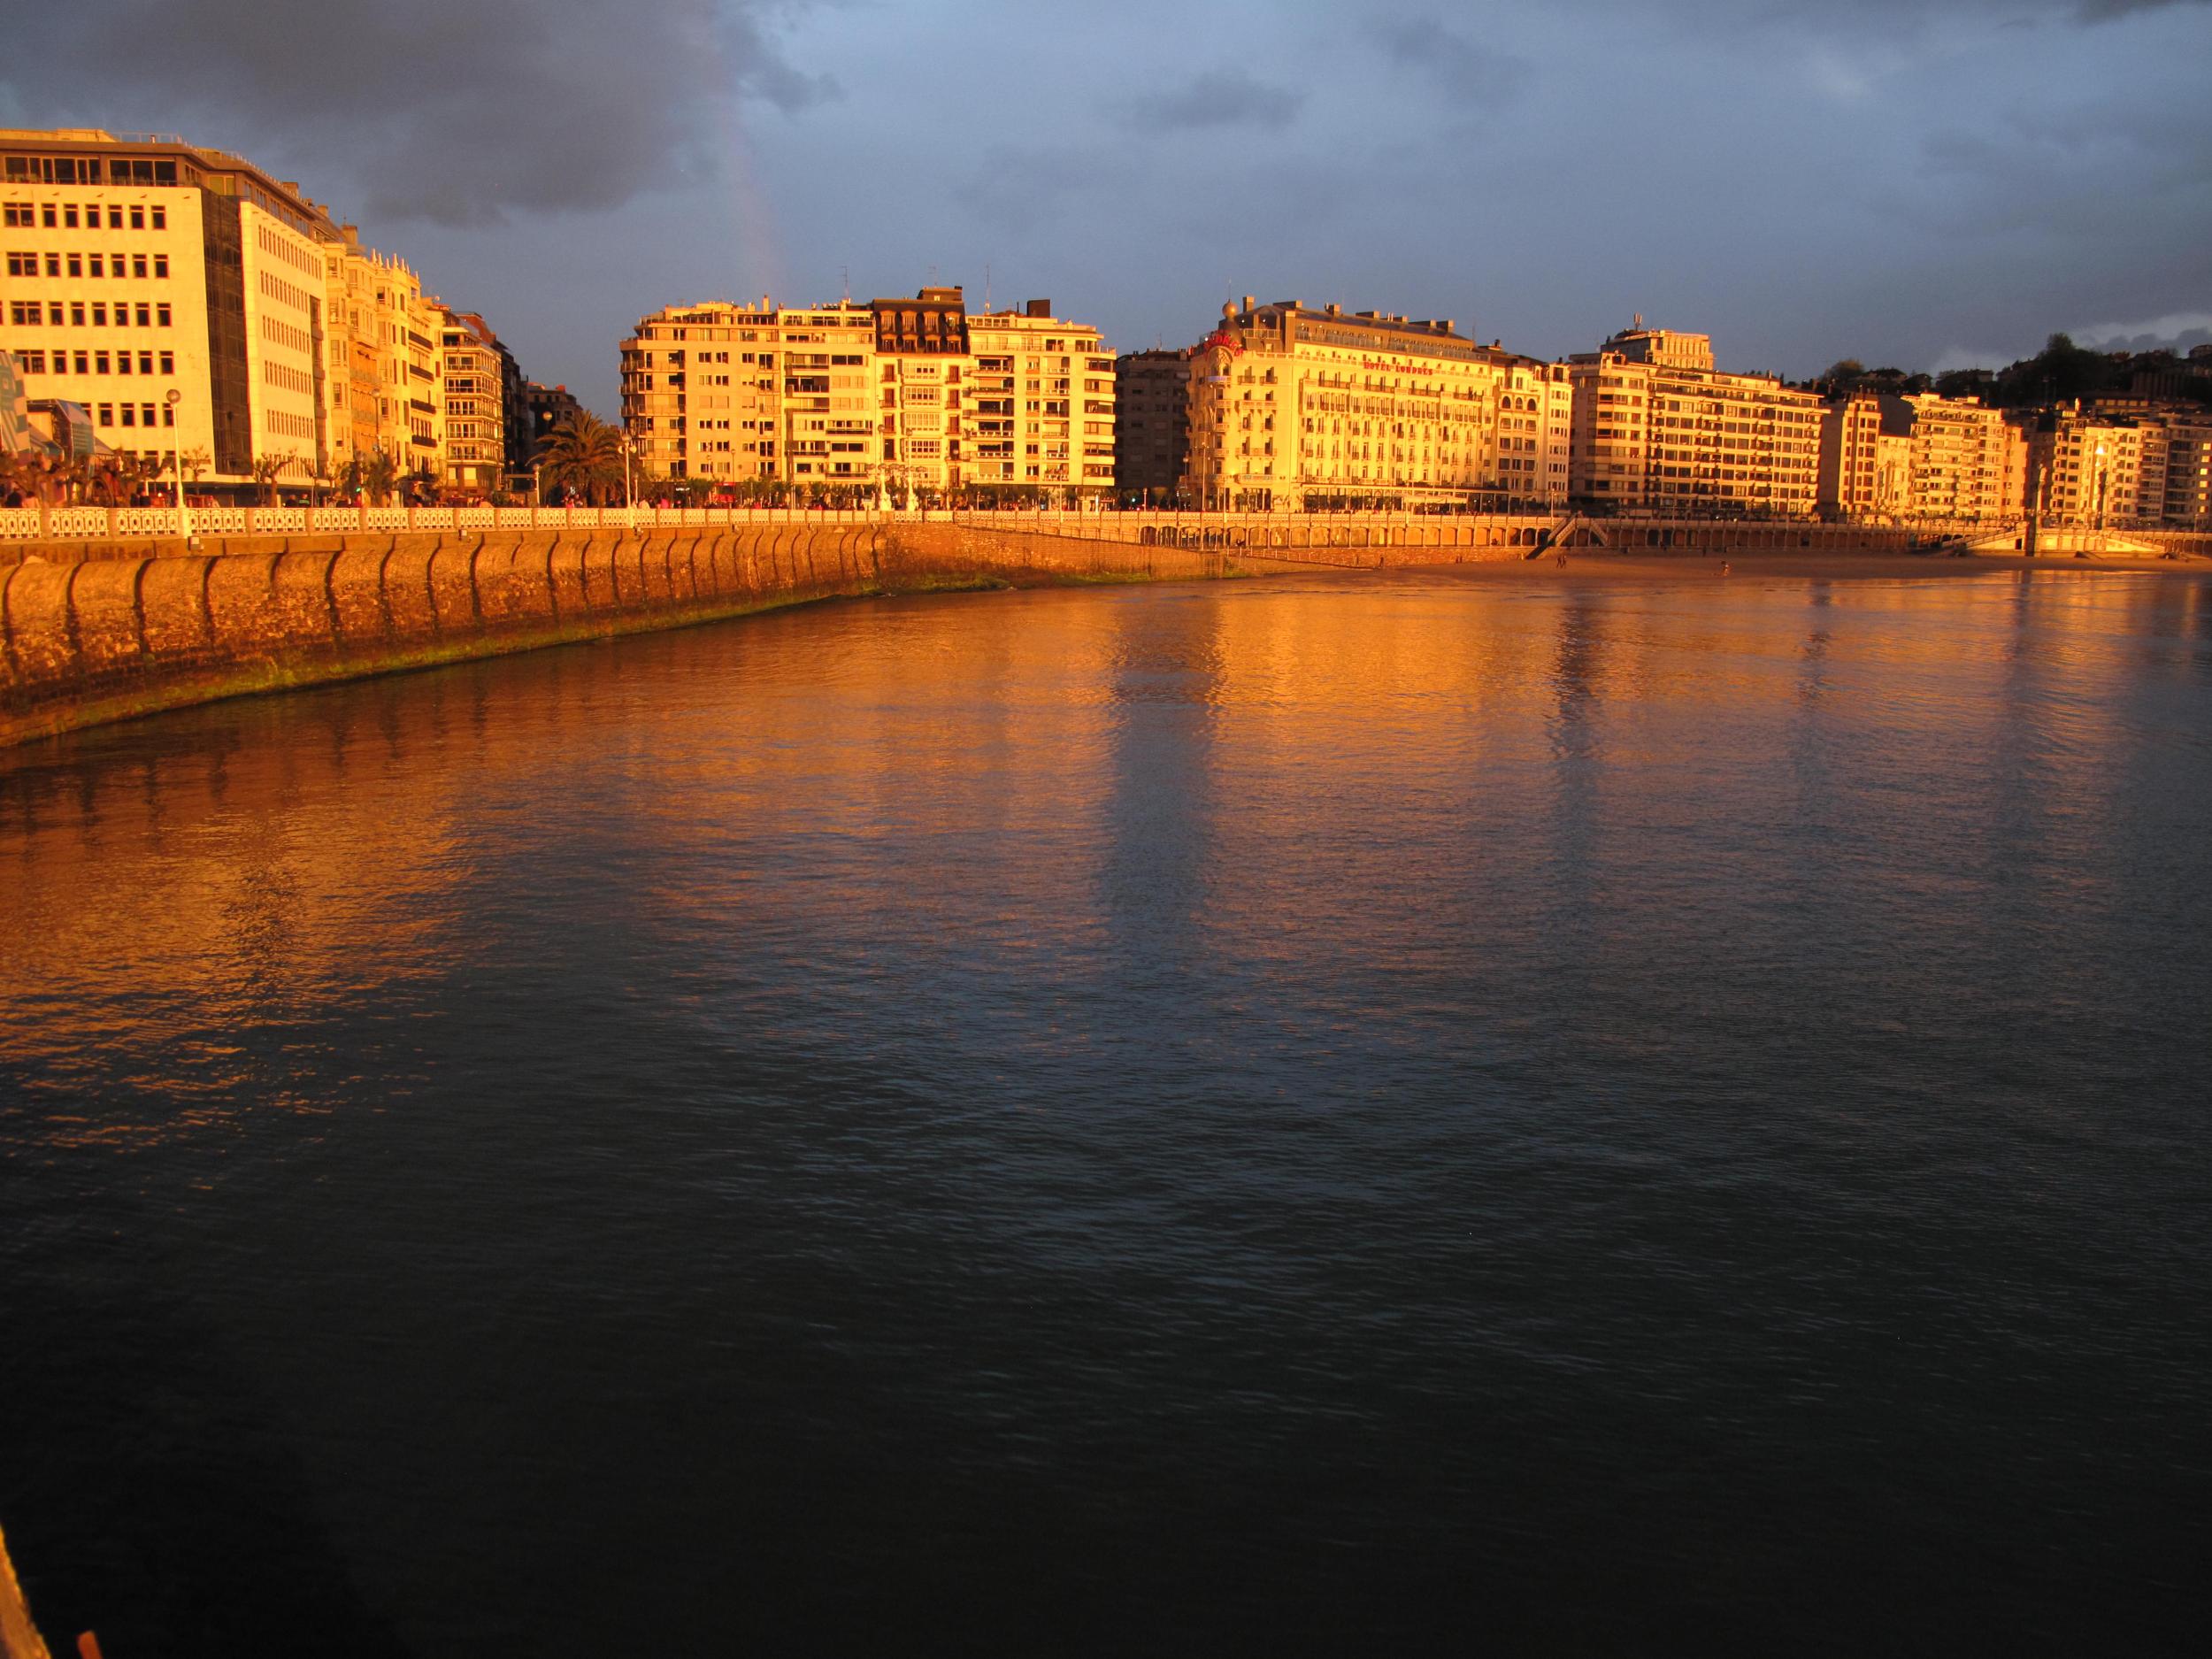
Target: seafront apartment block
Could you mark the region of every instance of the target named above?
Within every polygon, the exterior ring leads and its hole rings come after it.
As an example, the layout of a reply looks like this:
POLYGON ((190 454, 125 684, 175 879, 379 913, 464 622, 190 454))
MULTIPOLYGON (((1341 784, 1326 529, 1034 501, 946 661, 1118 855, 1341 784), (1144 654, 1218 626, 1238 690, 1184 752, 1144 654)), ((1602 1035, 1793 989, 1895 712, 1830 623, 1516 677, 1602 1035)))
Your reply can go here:
POLYGON ((1053 316, 1048 301, 1033 301, 1018 311, 969 313, 957 287, 925 288, 911 300, 841 301, 811 309, 711 303, 672 306, 643 319, 621 348, 624 425, 639 457, 652 472, 732 485, 770 480, 795 489, 860 489, 896 495, 956 491, 1064 499, 1109 496, 1114 488, 1113 369, 1096 329, 1053 316))
MULTIPOLYGON (((1786 387, 1776 377, 1717 371, 1708 336, 1644 328, 1640 323, 1610 337, 1598 351, 1568 359, 1573 390, 1571 494, 1575 502, 1599 508, 1695 515, 1724 514, 1810 518, 1819 496, 1824 401, 1817 394, 1786 387)), ((1875 461, 1870 438, 1863 457, 1854 451, 1853 473, 1873 493, 1875 461)))

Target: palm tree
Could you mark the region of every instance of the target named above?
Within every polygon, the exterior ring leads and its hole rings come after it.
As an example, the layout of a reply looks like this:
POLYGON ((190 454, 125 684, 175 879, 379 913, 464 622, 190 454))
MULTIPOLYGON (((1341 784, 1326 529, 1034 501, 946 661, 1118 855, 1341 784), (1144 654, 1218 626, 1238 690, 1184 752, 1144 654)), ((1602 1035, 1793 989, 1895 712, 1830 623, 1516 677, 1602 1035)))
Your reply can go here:
POLYGON ((541 452, 544 482, 602 505, 622 489, 624 472, 621 433, 584 411, 563 422, 548 435, 541 452))
POLYGON ((362 472, 361 487, 370 497, 371 505, 388 506, 400 477, 398 466, 390 454, 380 447, 362 472))

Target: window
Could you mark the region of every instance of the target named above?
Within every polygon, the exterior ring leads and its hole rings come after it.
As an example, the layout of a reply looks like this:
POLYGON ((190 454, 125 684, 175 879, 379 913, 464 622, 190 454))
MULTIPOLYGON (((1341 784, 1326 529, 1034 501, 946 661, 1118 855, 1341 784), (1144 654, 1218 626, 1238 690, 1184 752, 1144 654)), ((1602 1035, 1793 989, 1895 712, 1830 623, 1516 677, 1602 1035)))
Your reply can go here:
POLYGON ((166 229, 165 206, 157 205, 150 208, 151 227, 157 230, 166 229))
POLYGON ((174 419, 175 411, 173 406, 164 405, 162 409, 162 426, 173 426, 175 423, 174 419))
POLYGON ((49 277, 59 277, 62 273, 61 256, 57 253, 50 253, 46 256, 45 273, 49 277))
POLYGON ((94 372, 98 374, 108 374, 111 371, 110 354, 104 351, 93 352, 94 372))
POLYGON ((3 215, 5 227, 27 228, 34 227, 35 220, 33 204, 9 203, 0 211, 3 215))
POLYGON ((158 303, 155 309, 158 326, 168 327, 172 323, 172 309, 169 303, 158 303))
POLYGON ((91 321, 93 326, 105 326, 107 322, 107 309, 105 303, 96 302, 91 304, 91 321))
POLYGON ((81 327, 86 326, 85 305, 81 302, 72 302, 70 305, 70 321, 72 326, 81 327))
POLYGON ((38 275, 38 262, 36 254, 24 252, 11 251, 6 255, 8 273, 11 277, 30 277, 38 275))
POLYGON ((165 280, 169 274, 169 262, 166 255, 156 255, 153 258, 153 273, 156 278, 165 280))
POLYGON ((131 229, 137 230, 144 229, 144 210, 142 206, 134 205, 129 209, 129 222, 131 229))
POLYGON ((64 227, 73 229, 79 227, 79 210, 75 204, 64 204, 62 210, 64 227))
POLYGON ((74 373, 81 376, 89 373, 89 354, 82 350, 73 353, 74 373))
POLYGON ((135 426, 136 406, 127 403, 120 405, 120 424, 127 426, 135 426))
POLYGON ((48 204, 43 205, 42 211, 42 221, 43 227, 53 228, 57 227, 57 209, 55 204, 48 204))
POLYGON ((134 365, 132 354, 127 350, 116 354, 118 373, 127 375, 133 373, 134 365))
POLYGON ((18 352, 19 362, 24 373, 42 374, 45 372, 45 353, 38 349, 18 352))
POLYGON ((66 270, 69 276, 74 278, 81 278, 84 274, 82 257, 76 253, 71 253, 66 256, 66 270))
POLYGON ((148 275, 148 260, 145 255, 134 255, 132 263, 133 267, 132 273, 135 278, 143 279, 148 275))
POLYGON ((164 375, 171 375, 174 374, 173 354, 170 351, 161 351, 158 355, 159 373, 164 375))
POLYGON ((96 416, 97 424, 102 426, 111 426, 114 423, 113 405, 106 403, 97 404, 96 416))
POLYGON ((108 210, 108 225, 110 228, 119 230, 124 228, 124 211, 120 205, 112 205, 108 210))

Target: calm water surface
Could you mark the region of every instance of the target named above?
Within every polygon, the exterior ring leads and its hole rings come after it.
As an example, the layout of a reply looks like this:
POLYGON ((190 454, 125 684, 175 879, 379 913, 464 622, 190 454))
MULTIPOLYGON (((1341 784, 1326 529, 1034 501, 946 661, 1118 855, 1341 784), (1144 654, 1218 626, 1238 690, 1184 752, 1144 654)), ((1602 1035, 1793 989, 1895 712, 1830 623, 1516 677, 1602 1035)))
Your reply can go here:
POLYGON ((856 603, 173 715, 0 759, 0 1514, 50 1636, 96 1627, 114 1659, 163 1654, 644 1655, 1020 1642, 1033 1651, 1414 1650, 2176 1651, 2202 1637, 2212 1393, 2212 586, 2185 578, 2061 572, 1938 580, 1668 581, 1356 578, 856 603))

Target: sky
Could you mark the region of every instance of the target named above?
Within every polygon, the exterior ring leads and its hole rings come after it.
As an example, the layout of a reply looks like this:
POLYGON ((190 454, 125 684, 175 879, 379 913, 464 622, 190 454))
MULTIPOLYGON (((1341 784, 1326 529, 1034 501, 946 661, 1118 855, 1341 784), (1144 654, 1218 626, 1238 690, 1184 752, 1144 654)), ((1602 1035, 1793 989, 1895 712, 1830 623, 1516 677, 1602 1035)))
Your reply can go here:
POLYGON ((1926 371, 2031 356, 2055 330, 2117 348, 2212 339, 2212 122, 2205 115, 2212 0, 1560 0, 1446 5, 1378 0, 1120 0, 1115 7, 941 0, 74 0, 16 19, 0 72, 0 125, 165 133, 242 155, 303 188, 458 308, 483 312, 534 380, 565 382, 603 416, 617 412, 618 344, 640 317, 669 303, 772 296, 794 304, 964 283, 975 307, 1050 297, 1058 314, 1101 326, 1118 350, 1193 342, 1241 295, 1455 319, 1462 332, 1541 357, 1591 349, 1640 312, 1650 325, 1710 333, 1721 367, 1809 376, 1839 357, 1926 371))

